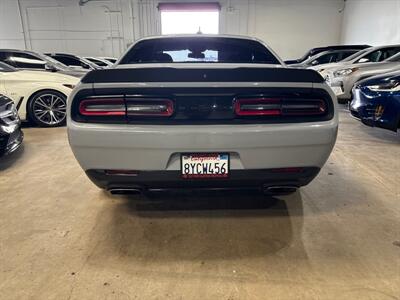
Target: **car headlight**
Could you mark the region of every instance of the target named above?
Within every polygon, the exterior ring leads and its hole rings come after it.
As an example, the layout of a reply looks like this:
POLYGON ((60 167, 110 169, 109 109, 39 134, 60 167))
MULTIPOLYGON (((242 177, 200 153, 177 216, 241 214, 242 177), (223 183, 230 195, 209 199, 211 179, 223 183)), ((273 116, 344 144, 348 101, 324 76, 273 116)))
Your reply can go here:
POLYGON ((70 84, 64 84, 62 85, 68 88, 73 89, 75 86, 76 85, 70 84))
POLYGON ((372 91, 383 92, 389 92, 400 91, 400 82, 398 81, 388 81, 390 82, 382 83, 377 85, 373 85, 367 86, 368 89, 372 91))
POLYGON ((348 69, 343 69, 333 72, 333 74, 335 77, 346 76, 347 76, 356 71, 359 68, 346 68, 348 69))

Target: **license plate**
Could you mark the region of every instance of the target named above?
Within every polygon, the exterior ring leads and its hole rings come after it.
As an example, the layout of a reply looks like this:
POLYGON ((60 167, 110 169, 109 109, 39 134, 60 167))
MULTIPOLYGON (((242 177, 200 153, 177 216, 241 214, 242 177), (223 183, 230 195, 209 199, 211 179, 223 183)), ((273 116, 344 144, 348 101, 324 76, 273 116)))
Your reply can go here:
POLYGON ((181 171, 182 177, 186 179, 195 178, 225 178, 229 176, 229 154, 223 153, 200 153, 196 154, 181 154, 181 171))

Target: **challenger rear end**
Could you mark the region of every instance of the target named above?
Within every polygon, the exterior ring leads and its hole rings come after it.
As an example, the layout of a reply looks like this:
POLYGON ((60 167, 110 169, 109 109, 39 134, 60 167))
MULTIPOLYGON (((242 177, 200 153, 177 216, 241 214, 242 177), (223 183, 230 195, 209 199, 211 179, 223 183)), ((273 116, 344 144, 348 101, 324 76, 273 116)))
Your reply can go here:
POLYGON ((88 176, 97 186, 115 193, 158 191, 174 189, 254 189, 273 194, 289 193, 310 182, 318 173, 330 155, 336 139, 338 124, 334 96, 319 74, 312 70, 286 68, 275 54, 258 40, 240 37, 199 35, 150 38, 142 40, 133 45, 113 68, 93 71, 86 75, 70 97, 68 107, 68 128, 70 145, 78 161, 88 176))

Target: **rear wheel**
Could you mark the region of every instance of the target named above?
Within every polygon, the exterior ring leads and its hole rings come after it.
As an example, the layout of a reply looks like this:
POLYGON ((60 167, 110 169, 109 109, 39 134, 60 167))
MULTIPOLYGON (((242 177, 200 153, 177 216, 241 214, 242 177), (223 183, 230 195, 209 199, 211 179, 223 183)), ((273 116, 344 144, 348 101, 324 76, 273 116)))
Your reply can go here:
POLYGON ((64 125, 66 120, 66 102, 67 98, 64 94, 54 91, 49 90, 40 92, 34 95, 30 101, 28 107, 28 113, 31 120, 37 125, 43 127, 54 127, 64 125))

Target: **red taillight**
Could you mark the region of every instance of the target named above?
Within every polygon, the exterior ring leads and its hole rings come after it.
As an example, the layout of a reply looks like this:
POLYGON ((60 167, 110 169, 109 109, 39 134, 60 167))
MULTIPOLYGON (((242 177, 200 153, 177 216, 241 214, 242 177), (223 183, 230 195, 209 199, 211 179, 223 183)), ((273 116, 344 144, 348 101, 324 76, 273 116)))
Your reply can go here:
POLYGON ((234 107, 235 109, 235 113, 239 116, 276 116, 281 115, 281 100, 272 98, 250 98, 248 99, 243 98, 239 99, 236 99, 234 107))
POLYGON ((126 115, 126 109, 125 105, 124 100, 119 98, 98 99, 92 98, 94 99, 86 99, 80 102, 79 107, 79 113, 84 116, 122 116, 126 115))
POLYGON ((235 101, 234 107, 236 115, 241 116, 302 116, 321 115, 325 114, 327 109, 325 101, 318 99, 289 99, 267 98, 256 98, 237 98, 235 101))
POLYGON ((174 112, 174 108, 173 101, 169 99, 153 99, 127 98, 126 101, 127 108, 127 112, 128 116, 139 116, 162 117, 167 117, 171 116, 174 112))

